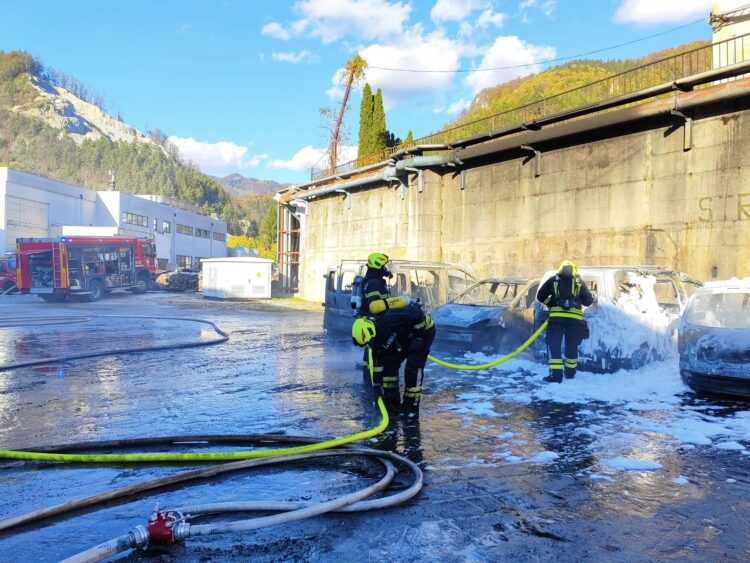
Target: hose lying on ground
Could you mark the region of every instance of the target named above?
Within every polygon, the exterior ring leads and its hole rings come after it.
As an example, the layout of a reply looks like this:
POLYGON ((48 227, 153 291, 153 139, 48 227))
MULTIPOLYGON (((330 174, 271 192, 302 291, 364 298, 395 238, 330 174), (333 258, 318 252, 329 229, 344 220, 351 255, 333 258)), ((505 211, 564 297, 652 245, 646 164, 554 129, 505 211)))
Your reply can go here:
MULTIPOLYGON (((172 344, 131 348, 124 348, 45 358, 22 362, 0 365, 0 372, 9 370, 70 361, 80 359, 153 351, 159 351, 206 346, 225 342, 229 339, 229 335, 212 322, 204 319, 181 317, 170 317, 123 315, 94 315, 98 318, 120 318, 143 319, 173 320, 200 323, 211 326, 221 337, 210 340, 203 340, 172 344)), ((41 324, 60 324, 64 322, 65 317, 38 317, 28 320, 27 324, 16 324, 4 325, 0 324, 0 328, 19 326, 31 326, 41 324), (44 323, 45 319, 51 319, 51 323, 44 323)), ((90 319, 90 317, 68 317, 70 322, 83 322, 90 319)), ((13 319, 17 322, 21 319, 13 319)))
MULTIPOLYGON (((1 531, 131 495, 182 482, 214 476, 222 473, 287 461, 296 461, 317 457, 345 455, 376 456, 386 467, 386 475, 377 483, 359 491, 322 503, 306 503, 241 501, 229 507, 224 503, 191 508, 195 513, 204 514, 218 511, 273 510, 288 511, 284 514, 220 524, 191 525, 185 521, 174 522, 174 539, 184 539, 190 536, 242 531, 289 522, 332 511, 356 511, 393 506, 414 497, 422 488, 422 473, 418 466, 407 459, 390 452, 348 447, 330 451, 335 448, 376 436, 387 428, 390 419, 381 396, 377 401, 382 421, 373 428, 346 436, 320 441, 308 438, 269 436, 252 436, 258 441, 266 443, 279 442, 305 444, 281 448, 222 452, 194 453, 74 454, 65 451, 150 445, 222 441, 236 443, 247 440, 248 436, 220 437, 190 436, 86 443, 33 449, 0 451, 0 458, 28 460, 97 463, 116 462, 217 461, 240 460, 235 462, 176 474, 117 489, 0 521, 1 531), (406 466, 414 474, 414 481, 409 488, 396 494, 370 501, 363 499, 385 489, 394 478, 395 471, 391 460, 406 466)), ((223 337, 212 341, 88 353, 0 367, 5 369, 92 357, 213 344, 228 340, 228 335, 211 322, 198 319, 115 315, 122 318, 153 318, 187 320, 210 324, 223 337)), ((69 561, 98 561, 129 549, 146 545, 149 540, 149 531, 140 526, 130 532, 73 557, 69 561)))
POLYGON ((437 358, 431 355, 428 356, 428 359, 435 363, 445 367, 457 370, 484 370, 502 364, 518 355, 535 341, 547 327, 548 321, 545 320, 535 332, 522 344, 514 351, 502 357, 490 362, 484 364, 466 365, 451 363, 437 358))

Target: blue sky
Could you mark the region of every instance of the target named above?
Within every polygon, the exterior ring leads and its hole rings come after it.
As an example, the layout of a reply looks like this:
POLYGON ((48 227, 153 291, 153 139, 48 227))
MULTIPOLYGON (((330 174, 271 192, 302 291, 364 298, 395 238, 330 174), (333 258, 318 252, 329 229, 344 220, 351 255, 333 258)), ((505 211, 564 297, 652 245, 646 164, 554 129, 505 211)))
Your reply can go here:
MULTIPOLYGON (((158 128, 170 135, 183 153, 208 173, 223 175, 236 171, 246 176, 298 183, 309 177, 309 165, 320 157, 326 141, 319 108, 338 106, 341 90, 335 85, 337 70, 357 51, 373 66, 447 71, 526 64, 583 53, 652 35, 698 20, 703 20, 666 34, 595 55, 601 59, 637 56, 692 40, 710 38, 710 0, 300 0, 296 1, 184 0, 178 2, 133 0, 114 2, 79 0, 75 2, 4 0, 0 50, 27 50, 47 65, 74 76, 109 101, 109 107, 138 129, 158 128)), ((457 115, 481 88, 546 68, 542 63, 518 69, 486 72, 404 73, 369 69, 367 80, 384 91, 388 129, 403 137, 411 129, 417 138, 435 130, 457 115)), ((349 145, 356 143, 359 89, 352 98, 348 115, 349 145)), ((745 1, 725 0, 731 6, 745 1)), ((345 155, 355 154, 351 145, 345 155)))

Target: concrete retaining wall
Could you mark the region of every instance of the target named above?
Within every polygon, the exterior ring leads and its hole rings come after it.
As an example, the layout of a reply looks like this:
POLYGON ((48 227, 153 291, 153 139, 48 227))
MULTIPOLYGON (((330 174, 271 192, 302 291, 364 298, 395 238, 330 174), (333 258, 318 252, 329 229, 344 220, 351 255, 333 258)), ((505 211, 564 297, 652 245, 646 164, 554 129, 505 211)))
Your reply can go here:
POLYGON ((537 275, 556 266, 562 258, 570 258, 583 265, 626 264, 653 264, 679 269, 703 280, 750 275, 750 108, 746 100, 695 115, 692 150, 684 151, 681 121, 669 118, 584 138, 572 139, 543 149, 542 176, 534 177, 534 162, 523 155, 497 156, 466 169, 461 190, 461 175, 424 171, 424 193, 418 193, 414 173, 404 200, 397 189, 385 185, 353 192, 350 210, 339 194, 311 201, 303 233, 300 294, 306 299, 322 298, 325 266, 340 259, 364 257, 377 249, 397 258, 443 261, 471 265, 479 275, 537 275))

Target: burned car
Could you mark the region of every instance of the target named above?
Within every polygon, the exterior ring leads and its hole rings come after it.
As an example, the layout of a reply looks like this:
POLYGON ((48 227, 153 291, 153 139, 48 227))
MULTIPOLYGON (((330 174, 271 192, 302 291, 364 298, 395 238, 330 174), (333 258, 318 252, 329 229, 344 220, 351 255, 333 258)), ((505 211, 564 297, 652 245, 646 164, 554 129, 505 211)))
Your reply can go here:
POLYGON ((695 391, 701 393, 728 395, 750 399, 750 277, 743 279, 709 283, 692 297, 682 317, 679 327, 678 346, 680 357, 680 371, 683 381, 695 391))
POLYGON ((449 302, 433 311, 431 316, 437 327, 436 338, 436 346, 488 352, 510 351, 522 343, 530 334, 533 322, 533 303, 540 280, 506 277, 508 278, 488 278, 477 283, 449 302))
MULTIPOLYGON (((475 276, 463 267, 444 263, 423 261, 391 260, 387 266, 394 276, 388 280, 390 296, 406 296, 420 301, 425 312, 429 312, 460 294, 468 287, 476 282, 475 276)), ((326 280, 323 327, 329 333, 350 333, 355 311, 351 304, 352 298, 352 286, 357 276, 365 275, 366 262, 362 260, 343 260, 339 263, 329 265, 325 276, 326 280)))
MULTIPOLYGON (((584 319, 589 325, 590 337, 582 342, 579 348, 579 368, 590 371, 610 372, 622 369, 635 369, 653 361, 662 359, 674 353, 677 324, 689 298, 702 284, 683 273, 651 266, 633 267, 625 266, 579 267, 579 274, 586 283, 595 299, 594 306, 584 309, 584 319)), ((548 317, 547 308, 535 302, 535 328, 548 317)), ((546 345, 542 337, 535 342, 535 357, 539 359, 546 358, 546 345)), ((547 271, 542 282, 556 273, 547 271)))

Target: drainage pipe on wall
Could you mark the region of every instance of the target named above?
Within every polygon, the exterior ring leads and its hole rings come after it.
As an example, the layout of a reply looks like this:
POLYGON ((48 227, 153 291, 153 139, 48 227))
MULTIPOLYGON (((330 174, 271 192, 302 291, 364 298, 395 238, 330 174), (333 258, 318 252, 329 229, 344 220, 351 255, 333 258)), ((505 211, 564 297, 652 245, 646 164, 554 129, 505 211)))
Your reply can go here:
POLYGON ((382 173, 341 183, 322 189, 299 194, 290 203, 318 198, 328 194, 360 188, 374 184, 396 180, 403 184, 400 177, 409 169, 421 169, 452 164, 456 165, 460 163, 453 152, 447 154, 423 156, 419 156, 395 162, 386 166, 382 173))

